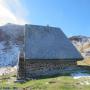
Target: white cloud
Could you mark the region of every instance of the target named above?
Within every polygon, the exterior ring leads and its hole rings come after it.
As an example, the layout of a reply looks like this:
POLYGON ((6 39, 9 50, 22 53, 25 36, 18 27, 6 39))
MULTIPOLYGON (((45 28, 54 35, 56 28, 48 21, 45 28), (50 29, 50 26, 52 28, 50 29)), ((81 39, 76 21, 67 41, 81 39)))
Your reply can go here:
POLYGON ((8 23, 22 24, 24 24, 28 22, 26 21, 23 13, 24 13, 24 9, 23 11, 22 6, 19 1, 20 0, 0 0, 0 25, 2 25, 8 23), (15 11, 16 12, 12 12, 11 8, 12 9, 12 5, 14 5, 15 5, 15 9, 14 7, 15 11), (11 5, 9 4, 13 4, 11 5))

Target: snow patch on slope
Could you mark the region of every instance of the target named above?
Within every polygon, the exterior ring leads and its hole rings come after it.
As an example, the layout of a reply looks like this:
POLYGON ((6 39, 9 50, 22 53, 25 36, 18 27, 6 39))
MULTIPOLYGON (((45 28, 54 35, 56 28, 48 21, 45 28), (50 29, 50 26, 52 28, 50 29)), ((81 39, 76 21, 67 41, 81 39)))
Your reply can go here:
POLYGON ((78 72, 79 73, 72 73, 71 75, 74 79, 85 78, 90 78, 90 74, 78 72))
POLYGON ((87 58, 85 57, 90 57, 90 37, 80 35, 78 36, 73 36, 69 38, 75 47, 80 51, 83 56, 83 57, 87 58))
POLYGON ((4 46, 0 43, 0 67, 5 66, 13 66, 17 64, 19 52, 19 48, 16 46, 14 45, 11 47, 12 48, 4 52, 3 50, 4 46), (2 48, 2 49, 1 50, 1 48, 2 48))

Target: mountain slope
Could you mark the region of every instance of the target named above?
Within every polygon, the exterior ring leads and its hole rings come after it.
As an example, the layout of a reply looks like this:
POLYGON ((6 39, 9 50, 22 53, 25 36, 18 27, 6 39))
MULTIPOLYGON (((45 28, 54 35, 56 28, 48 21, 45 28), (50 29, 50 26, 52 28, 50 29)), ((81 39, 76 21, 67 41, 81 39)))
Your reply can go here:
POLYGON ((81 36, 73 36, 69 38, 76 48, 81 52, 84 57, 89 57, 90 55, 90 37, 83 36, 79 35, 81 36))
POLYGON ((5 66, 12 66, 16 65, 17 61, 18 61, 18 57, 20 49, 23 45, 24 41, 23 42, 24 38, 24 26, 20 25, 11 24, 7 24, 3 26, 0 26, 0 67, 5 66))

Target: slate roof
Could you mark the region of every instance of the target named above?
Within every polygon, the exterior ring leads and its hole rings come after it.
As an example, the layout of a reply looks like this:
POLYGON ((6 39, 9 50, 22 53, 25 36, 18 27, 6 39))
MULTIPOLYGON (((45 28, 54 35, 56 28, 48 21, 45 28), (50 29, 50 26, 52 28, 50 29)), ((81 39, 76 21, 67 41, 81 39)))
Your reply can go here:
POLYGON ((53 60, 51 59, 58 60, 81 60, 84 58, 81 55, 69 40, 65 35, 60 28, 47 26, 32 25, 26 24, 25 27, 25 49, 24 47, 25 51, 25 59, 33 60, 31 59, 36 60, 40 59, 42 60, 46 59, 53 60))

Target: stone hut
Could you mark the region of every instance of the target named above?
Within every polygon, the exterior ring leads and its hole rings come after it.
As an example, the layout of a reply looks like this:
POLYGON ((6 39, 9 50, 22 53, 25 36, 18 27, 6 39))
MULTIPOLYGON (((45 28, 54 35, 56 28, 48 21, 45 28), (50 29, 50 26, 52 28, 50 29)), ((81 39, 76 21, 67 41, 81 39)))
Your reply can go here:
POLYGON ((68 68, 72 68, 72 67, 76 66, 78 60, 82 60, 84 58, 81 55, 69 40, 65 35, 60 28, 47 26, 31 25, 27 25, 29 24, 25 25, 25 34, 24 45, 24 49, 23 54, 20 54, 19 65, 18 74, 18 78, 21 79, 37 78, 43 76, 50 76, 54 75, 59 74, 63 71, 64 71, 68 68))

